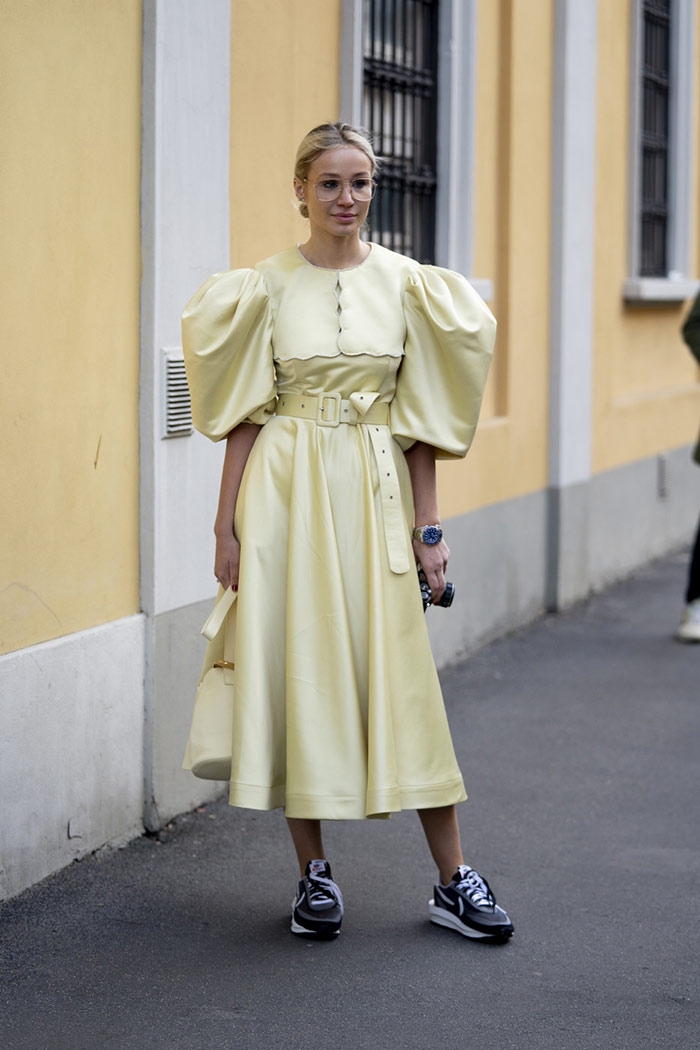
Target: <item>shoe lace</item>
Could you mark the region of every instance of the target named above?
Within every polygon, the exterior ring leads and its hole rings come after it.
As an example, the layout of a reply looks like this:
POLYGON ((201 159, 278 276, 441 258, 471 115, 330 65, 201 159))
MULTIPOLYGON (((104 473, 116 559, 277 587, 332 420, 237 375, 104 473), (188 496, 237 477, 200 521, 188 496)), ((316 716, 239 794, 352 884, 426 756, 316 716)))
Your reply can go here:
POLYGON ((332 905, 337 903, 342 906, 342 895, 340 889, 332 879, 315 874, 311 874, 307 876, 309 903, 318 907, 322 907, 332 905))
POLYGON ((463 866, 459 869, 462 877, 455 885, 456 890, 464 894, 475 907, 494 907, 495 899, 485 879, 481 877, 477 871, 463 866))

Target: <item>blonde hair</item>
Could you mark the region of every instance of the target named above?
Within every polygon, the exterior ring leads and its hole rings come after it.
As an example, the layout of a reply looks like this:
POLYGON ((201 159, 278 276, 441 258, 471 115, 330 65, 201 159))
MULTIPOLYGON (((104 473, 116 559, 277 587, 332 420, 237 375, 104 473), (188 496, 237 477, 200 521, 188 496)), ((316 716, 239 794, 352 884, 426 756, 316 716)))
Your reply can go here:
MULTIPOLYGON (((352 146, 362 151, 369 161, 372 175, 377 171, 378 160, 374 152, 368 133, 362 129, 343 122, 329 123, 314 127, 302 140, 297 151, 294 170, 295 177, 302 181, 306 179, 311 165, 321 154, 330 149, 345 146, 352 146)), ((298 201, 298 209, 303 218, 308 218, 308 209, 304 201, 298 201)))

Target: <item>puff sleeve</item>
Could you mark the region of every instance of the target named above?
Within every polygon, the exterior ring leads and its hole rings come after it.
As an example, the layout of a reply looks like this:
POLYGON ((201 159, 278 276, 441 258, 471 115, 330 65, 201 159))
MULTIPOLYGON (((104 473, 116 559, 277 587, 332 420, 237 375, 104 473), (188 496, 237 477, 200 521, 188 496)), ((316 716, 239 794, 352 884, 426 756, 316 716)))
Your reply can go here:
POLYGON ((213 275, 191 298, 182 315, 182 334, 184 358, 191 397, 193 422, 197 430, 215 442, 223 438, 242 421, 264 424, 275 410, 276 389, 272 350, 272 313, 263 277, 257 271, 248 269, 213 275))
POLYGON ((398 375, 396 392, 391 405, 391 427, 393 435, 405 451, 418 440, 435 447, 437 459, 461 458, 465 455, 474 436, 495 339, 496 321, 487 307, 465 278, 455 272, 432 266, 421 266, 410 274, 403 301, 406 326, 405 354, 398 375))

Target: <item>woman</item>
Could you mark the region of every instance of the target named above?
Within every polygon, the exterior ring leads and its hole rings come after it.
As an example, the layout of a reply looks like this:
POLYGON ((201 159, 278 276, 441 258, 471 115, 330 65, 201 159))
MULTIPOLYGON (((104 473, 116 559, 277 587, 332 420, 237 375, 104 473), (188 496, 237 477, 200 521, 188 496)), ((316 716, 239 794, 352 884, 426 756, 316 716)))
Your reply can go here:
POLYGON ((215 574, 222 587, 237 590, 236 689, 230 803, 263 810, 283 806, 302 872, 291 920, 293 933, 333 937, 340 929, 344 906, 321 843, 321 820, 378 817, 409 807, 417 809, 441 880, 429 905, 431 921, 472 937, 507 939, 514 929, 483 879, 463 862, 455 804, 467 798, 454 754, 425 625, 415 563, 422 564, 435 602, 443 595, 449 550, 442 536, 436 493, 435 458, 463 457, 473 436, 496 328, 492 315, 462 277, 426 266, 359 239, 374 187, 376 158, 365 135, 345 123, 315 127, 301 142, 293 183, 299 209, 310 225, 309 240, 247 269, 214 276, 197 292, 183 313, 183 340, 195 426, 213 440, 227 439, 216 525, 215 574))

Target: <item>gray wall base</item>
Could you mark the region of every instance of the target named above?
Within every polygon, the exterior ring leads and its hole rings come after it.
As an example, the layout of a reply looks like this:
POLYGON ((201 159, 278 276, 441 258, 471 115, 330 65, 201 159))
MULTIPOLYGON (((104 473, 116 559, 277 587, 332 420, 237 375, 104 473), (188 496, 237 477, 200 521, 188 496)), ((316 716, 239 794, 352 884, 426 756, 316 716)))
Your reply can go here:
POLYGON ((628 574, 641 565, 690 541, 700 513, 700 470, 692 461, 690 448, 684 448, 594 476, 590 484, 590 588, 597 590, 628 574))
POLYGON ((213 599, 163 613, 154 617, 154 700, 151 733, 152 758, 147 787, 144 822, 149 830, 156 830, 177 814, 191 809, 222 794, 225 784, 200 780, 181 767, 194 705, 197 684, 206 647, 206 641, 200 634, 201 627, 213 607, 213 599))
POLYGON ((440 667, 545 611, 559 611, 629 574, 642 565, 691 541, 700 511, 700 471, 692 461, 690 448, 683 448, 596 475, 588 481, 493 505, 446 522, 446 538, 452 552, 447 576, 457 585, 452 608, 428 610, 429 630, 436 660, 440 667))
POLYGON ((484 508, 446 522, 445 533, 451 556, 447 576, 456 586, 455 599, 450 609, 434 608, 427 611, 430 637, 437 665, 442 666, 505 632, 526 622, 544 611, 545 602, 546 552, 546 495, 541 492, 484 508))
POLYGON ((12 896, 62 867, 108 843, 117 846, 142 833, 142 773, 144 617, 137 615, 0 656, 0 797, 3 801, 0 822, 0 899, 12 896))
POLYGON ((548 490, 546 607, 548 611, 556 611, 568 606, 589 592, 590 504, 590 482, 583 482, 560 488, 552 488, 548 490))

